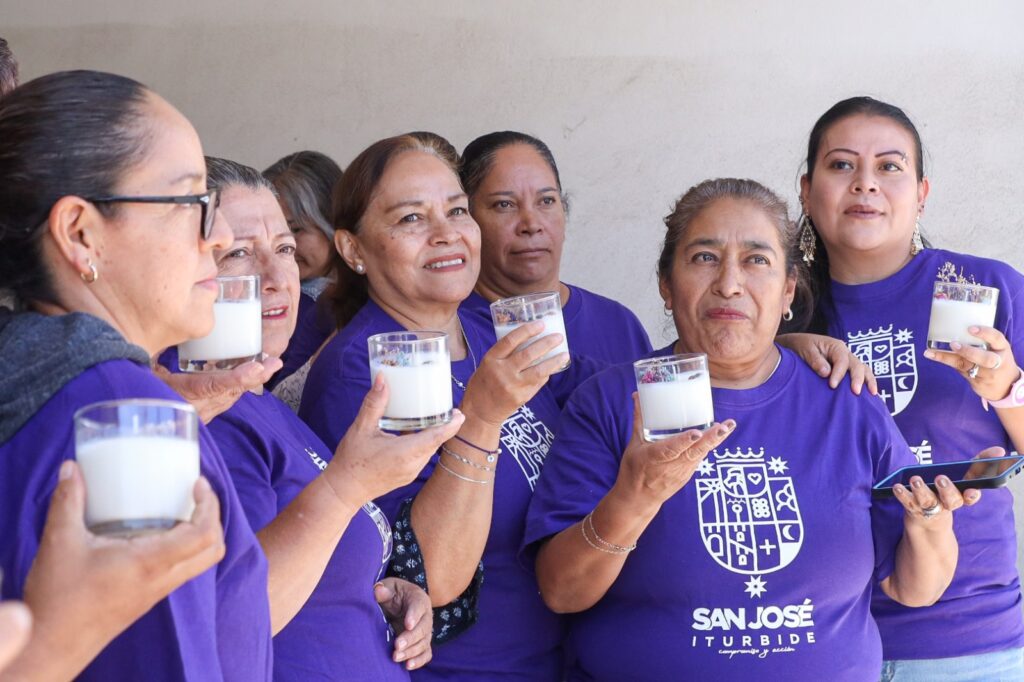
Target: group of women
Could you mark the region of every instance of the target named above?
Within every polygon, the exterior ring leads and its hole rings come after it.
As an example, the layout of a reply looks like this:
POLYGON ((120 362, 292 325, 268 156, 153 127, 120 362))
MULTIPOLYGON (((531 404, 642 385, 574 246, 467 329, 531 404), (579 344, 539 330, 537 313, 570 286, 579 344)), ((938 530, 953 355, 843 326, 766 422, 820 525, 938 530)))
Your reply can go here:
POLYGON ((205 157, 193 127, 173 106, 135 80, 79 70, 36 78, 0 98, 0 286, 15 293, 17 309, 0 314, 0 551, 4 598, 24 599, 35 615, 36 629, 7 673, 37 679, 654 680, 658 679, 1024 680, 1024 637, 1010 492, 958 490, 941 476, 935 494, 916 477, 891 500, 872 499, 871 486, 924 452, 935 462, 995 454, 1024 445, 1024 412, 1014 397, 1021 381, 1018 300, 1024 279, 1008 265, 924 246, 917 222, 929 193, 918 132, 899 108, 865 97, 838 102, 812 128, 795 225, 782 198, 752 179, 710 179, 683 192, 669 216, 658 266, 659 292, 678 339, 655 351, 634 314, 617 302, 561 281, 559 273, 568 209, 555 159, 543 141, 519 132, 495 132, 472 141, 461 154, 435 133, 415 132, 373 142, 341 171, 322 156, 303 151, 261 172, 232 160, 205 157), (88 403, 121 398, 190 399, 207 422, 200 435, 202 472, 192 520, 162 534, 129 540, 92 537, 82 524, 83 482, 75 465, 71 414, 88 403), (455 416, 448 424, 401 436, 378 429, 390 388, 368 371, 367 338, 379 332, 439 330, 448 335, 455 416), (213 388, 203 376, 176 374, 170 347, 211 330, 216 275, 260 275, 265 360, 252 374, 226 373, 213 388), (631 362, 678 353, 707 354, 717 423, 653 443, 643 439, 631 362), (1001 291, 995 327, 971 330, 986 346, 933 351, 925 346, 932 283, 947 264, 1001 291), (493 299, 544 291, 560 292, 570 352, 542 360, 562 340, 528 324, 497 340, 487 309, 493 299), (241 390, 257 375, 284 396, 241 390), (913 376, 913 390, 892 379, 896 363, 913 376))

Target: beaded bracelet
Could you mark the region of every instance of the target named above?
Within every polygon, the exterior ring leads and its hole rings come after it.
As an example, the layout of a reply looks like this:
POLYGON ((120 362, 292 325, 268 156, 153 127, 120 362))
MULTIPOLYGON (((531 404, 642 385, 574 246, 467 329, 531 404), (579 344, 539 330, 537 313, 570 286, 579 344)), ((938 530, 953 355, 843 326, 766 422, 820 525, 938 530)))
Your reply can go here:
POLYGON ((487 462, 491 463, 495 462, 498 455, 500 455, 500 447, 495 450, 488 450, 477 445, 462 437, 455 433, 454 437, 455 439, 476 450, 487 455, 487 462))
POLYGON ((494 482, 491 480, 483 480, 475 479, 459 474, 445 465, 442 460, 438 459, 438 464, 444 471, 457 478, 464 481, 484 485, 494 482))
POLYGON ((495 468, 482 465, 477 463, 454 452, 442 444, 441 449, 442 453, 447 455, 460 462, 476 469, 491 473, 495 472, 495 468))
POLYGON ((623 546, 609 542, 601 538, 594 525, 592 517, 593 511, 585 517, 581 526, 584 530, 584 536, 591 545, 608 553, 617 554, 629 553, 637 548, 636 542, 629 546, 623 546), (595 540, 604 547, 597 547, 591 543, 589 538, 586 533, 585 528, 589 522, 590 527, 590 531, 593 535, 595 540))

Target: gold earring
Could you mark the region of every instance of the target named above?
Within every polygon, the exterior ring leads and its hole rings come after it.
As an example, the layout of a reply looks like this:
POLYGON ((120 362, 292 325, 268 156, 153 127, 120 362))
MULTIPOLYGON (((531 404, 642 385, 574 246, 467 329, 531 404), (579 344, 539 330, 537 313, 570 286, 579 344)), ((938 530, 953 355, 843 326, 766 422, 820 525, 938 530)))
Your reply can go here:
POLYGON ((87 265, 89 269, 89 273, 80 273, 80 277, 85 283, 90 284, 96 282, 99 276, 98 270, 91 260, 87 260, 87 265))
POLYGON ((814 260, 814 255, 816 248, 816 240, 812 223, 808 215, 805 213, 800 222, 801 231, 800 235, 799 246, 804 263, 809 266, 814 260))

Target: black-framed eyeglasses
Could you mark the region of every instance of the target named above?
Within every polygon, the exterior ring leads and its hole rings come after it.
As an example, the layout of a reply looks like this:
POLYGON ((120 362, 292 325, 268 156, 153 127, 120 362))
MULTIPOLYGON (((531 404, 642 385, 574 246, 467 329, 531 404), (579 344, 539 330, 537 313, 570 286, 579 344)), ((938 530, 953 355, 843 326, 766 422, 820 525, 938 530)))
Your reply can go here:
POLYGON ((199 205, 201 209, 201 217, 200 234, 203 240, 208 240, 211 236, 215 220, 215 215, 220 202, 219 190, 211 190, 205 193, 194 195, 160 196, 113 196, 93 198, 85 198, 89 202, 98 204, 107 203, 126 203, 199 205))

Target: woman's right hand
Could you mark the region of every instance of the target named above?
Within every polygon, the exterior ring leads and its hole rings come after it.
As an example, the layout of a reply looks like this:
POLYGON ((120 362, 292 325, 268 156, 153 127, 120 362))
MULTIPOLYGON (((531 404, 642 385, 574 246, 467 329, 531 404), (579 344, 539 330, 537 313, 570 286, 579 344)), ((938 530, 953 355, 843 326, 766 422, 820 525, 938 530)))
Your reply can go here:
POLYGON ((632 507, 653 514, 689 481, 702 460, 716 447, 725 440, 735 427, 735 422, 730 419, 714 424, 702 433, 694 428, 663 440, 652 442, 644 440, 641 413, 638 394, 633 392, 634 416, 632 437, 623 455, 614 489, 618 489, 620 495, 629 500, 632 507))
POLYGON ((218 498, 204 477, 194 487, 195 509, 191 520, 162 533, 125 539, 95 536, 84 526, 85 488, 78 465, 69 459, 61 465, 59 480, 51 500, 39 548, 25 582, 24 601, 31 610, 34 620, 30 643, 8 672, 16 679, 72 678, 76 676, 107 644, 173 590, 221 561, 225 550, 218 498))
POLYGON ((411 483, 427 464, 433 454, 460 429, 464 420, 463 414, 456 409, 450 422, 414 433, 398 436, 386 433, 379 428, 379 420, 383 417, 388 400, 388 389, 383 374, 378 374, 372 388, 367 394, 354 421, 338 445, 332 460, 324 472, 325 479, 339 500, 354 509, 397 488, 411 483))
POLYGON ((543 332, 545 328, 543 322, 535 321, 517 328, 501 339, 485 354, 469 381, 462 404, 463 411, 487 423, 498 427, 520 407, 530 400, 544 385, 550 376, 561 370, 569 360, 568 354, 563 353, 531 366, 546 354, 558 346, 565 338, 559 334, 548 335, 520 350, 520 346, 543 332))

